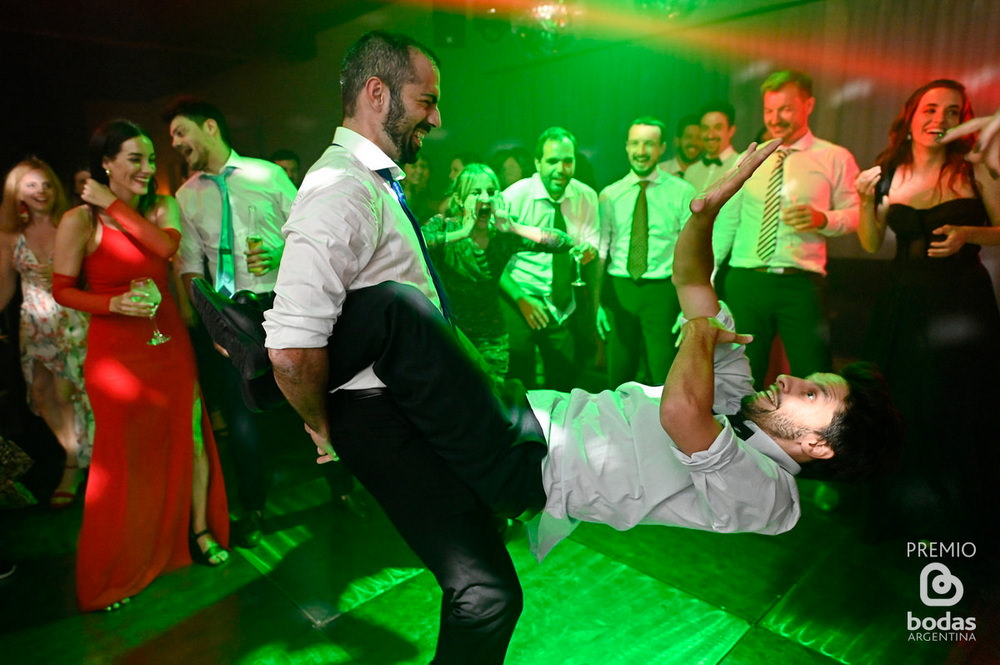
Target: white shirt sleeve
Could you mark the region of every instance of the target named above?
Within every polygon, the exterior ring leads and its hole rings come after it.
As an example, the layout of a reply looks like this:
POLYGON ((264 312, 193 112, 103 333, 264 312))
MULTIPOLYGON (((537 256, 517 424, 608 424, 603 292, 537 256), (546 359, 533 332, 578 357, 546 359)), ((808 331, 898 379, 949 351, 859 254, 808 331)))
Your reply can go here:
POLYGON ((274 309, 266 313, 267 348, 324 348, 343 306, 347 290, 363 267, 368 264, 378 244, 381 233, 380 199, 371 183, 348 177, 331 185, 304 192, 296 201, 284 230, 286 244, 279 272, 274 309))

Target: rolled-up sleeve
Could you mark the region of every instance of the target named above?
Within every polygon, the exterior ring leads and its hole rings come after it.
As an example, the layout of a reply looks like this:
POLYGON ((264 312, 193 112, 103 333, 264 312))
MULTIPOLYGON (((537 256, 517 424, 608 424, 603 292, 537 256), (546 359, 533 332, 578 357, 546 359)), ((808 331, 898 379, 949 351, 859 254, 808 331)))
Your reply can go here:
POLYGON ((177 256, 179 274, 204 274, 202 246, 199 227, 191 215, 194 208, 191 193, 182 188, 176 195, 180 212, 181 238, 179 252, 177 256))
POLYGON ((381 204, 372 184, 350 178, 301 194, 296 200, 284 228, 285 248, 278 276, 274 306, 265 316, 266 346, 272 349, 325 347, 334 325, 341 312, 347 289, 371 258, 381 235, 381 204))
POLYGON ((693 486, 684 495, 682 500, 670 504, 671 516, 658 515, 659 520, 666 517, 678 524, 710 529, 719 532, 754 532, 773 535, 790 530, 798 521, 800 514, 799 496, 794 476, 783 469, 778 463, 754 448, 741 442, 726 419, 718 418, 724 429, 709 448, 689 456, 674 447, 673 452, 690 473, 693 486))

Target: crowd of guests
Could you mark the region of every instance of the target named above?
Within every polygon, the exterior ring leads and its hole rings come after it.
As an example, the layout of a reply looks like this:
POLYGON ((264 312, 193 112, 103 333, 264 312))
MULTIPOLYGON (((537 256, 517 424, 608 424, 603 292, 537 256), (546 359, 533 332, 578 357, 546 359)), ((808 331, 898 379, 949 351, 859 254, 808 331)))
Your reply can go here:
MULTIPOLYGON (((20 278, 20 355, 30 409, 41 417, 65 452, 65 467, 49 505, 58 509, 72 504, 86 475, 83 521, 78 550, 77 591, 82 610, 117 609, 160 574, 195 561, 214 566, 225 563, 230 546, 255 547, 260 540, 270 474, 264 435, 275 413, 257 414, 239 371, 210 348, 186 300, 192 280, 204 277, 219 293, 269 309, 285 244, 282 232, 303 171, 297 154, 278 150, 269 161, 242 156, 233 149, 224 115, 205 101, 181 99, 165 115, 172 144, 193 174, 173 196, 156 194, 156 154, 148 130, 121 119, 100 126, 91 139, 89 165, 72 176, 73 206, 47 163, 28 157, 7 173, 0 210, 0 308, 12 301, 20 278), (222 412, 236 476, 224 481, 207 406, 222 412), (238 487, 232 537, 225 481, 238 487)), ((914 92, 891 125, 890 142, 871 169, 861 172, 848 149, 812 135, 808 122, 815 104, 811 79, 801 72, 781 70, 762 82, 764 138, 782 143, 719 215, 713 244, 720 261, 717 285, 733 311, 739 332, 755 336, 748 350, 757 389, 767 388, 773 341, 780 339, 792 374, 806 376, 833 369, 826 302, 827 238, 856 232, 865 250, 877 251, 890 227, 898 240, 888 288, 872 313, 867 357, 881 365, 909 427, 901 469, 875 488, 872 531, 922 537, 971 537, 989 545, 997 536, 988 512, 1000 497, 988 475, 1000 461, 996 447, 979 435, 974 417, 998 401, 1000 317, 990 280, 978 257, 980 244, 1000 244, 1000 185, 986 162, 970 162, 974 136, 941 142, 943 134, 974 117, 964 86, 952 80, 931 81, 914 92)), ((738 160, 735 111, 728 101, 713 101, 678 122, 673 132, 653 115, 634 119, 624 135, 629 171, 598 192, 578 177, 579 144, 569 129, 554 126, 539 134, 531 150, 508 147, 488 159, 464 151, 452 157, 446 192, 434 193, 432 166, 423 156, 404 166, 403 192, 443 281, 454 321, 498 383, 515 378, 529 388, 613 387, 628 381, 662 385, 674 358, 678 299, 671 280, 674 246, 694 199, 727 173, 738 160)), ((361 513, 352 478, 341 464, 323 465, 335 502, 361 513)))

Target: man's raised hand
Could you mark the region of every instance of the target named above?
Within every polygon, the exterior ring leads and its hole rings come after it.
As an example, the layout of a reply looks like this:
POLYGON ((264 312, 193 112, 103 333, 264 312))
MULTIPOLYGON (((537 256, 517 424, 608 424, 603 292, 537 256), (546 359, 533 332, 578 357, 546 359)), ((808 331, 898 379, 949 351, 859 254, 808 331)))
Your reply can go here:
POLYGON ((693 214, 707 215, 714 217, 722 207, 742 186, 746 181, 767 158, 778 149, 781 143, 777 138, 761 145, 754 143, 750 144, 735 168, 728 173, 705 192, 691 202, 690 209, 693 214))

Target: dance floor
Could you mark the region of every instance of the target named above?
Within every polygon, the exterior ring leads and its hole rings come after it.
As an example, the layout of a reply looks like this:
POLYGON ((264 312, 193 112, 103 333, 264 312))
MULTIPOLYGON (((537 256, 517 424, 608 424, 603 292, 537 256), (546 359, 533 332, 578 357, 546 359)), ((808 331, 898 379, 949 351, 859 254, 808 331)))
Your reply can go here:
MULTIPOLYGON (((626 533, 586 524, 539 566, 516 528, 509 546, 525 589, 526 605, 505 661, 510 665, 617 665, 690 664, 761 665, 1000 663, 1000 618, 997 589, 978 572, 952 571, 966 580, 963 602, 949 609, 950 616, 977 617, 974 641, 933 641, 938 631, 910 633, 908 617, 943 617, 943 609, 924 606, 917 586, 924 561, 908 558, 901 543, 864 544, 859 537, 860 501, 848 490, 835 510, 817 508, 815 481, 802 481, 805 514, 796 529, 781 536, 723 535, 660 527, 642 527, 626 533)), ((217 570, 195 565, 161 577, 120 612, 79 614, 74 600, 74 553, 82 506, 59 512, 38 508, 0 513, 0 522, 19 564, 15 575, 0 583, 0 662, 16 665, 131 664, 242 665, 427 664, 433 656, 440 595, 433 581, 376 508, 368 521, 331 506, 328 489, 304 448, 282 451, 266 516, 264 542, 254 550, 235 550, 229 564, 217 570)))

